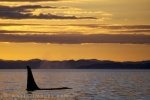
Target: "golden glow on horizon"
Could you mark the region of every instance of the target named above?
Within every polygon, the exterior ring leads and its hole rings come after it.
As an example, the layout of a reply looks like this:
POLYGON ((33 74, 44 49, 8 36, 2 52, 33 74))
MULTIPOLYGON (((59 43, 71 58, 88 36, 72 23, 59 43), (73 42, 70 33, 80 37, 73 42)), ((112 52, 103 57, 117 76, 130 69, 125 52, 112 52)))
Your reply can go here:
POLYGON ((142 45, 120 44, 80 44, 82 45, 75 44, 77 45, 65 44, 61 45, 59 44, 44 44, 26 43, 0 43, 0 57, 1 59, 10 60, 25 60, 37 58, 39 59, 56 60, 67 60, 72 59, 76 60, 81 59, 95 59, 104 60, 123 61, 135 61, 146 60, 150 59, 150 55, 149 50, 150 52, 150 46, 148 45, 142 45))

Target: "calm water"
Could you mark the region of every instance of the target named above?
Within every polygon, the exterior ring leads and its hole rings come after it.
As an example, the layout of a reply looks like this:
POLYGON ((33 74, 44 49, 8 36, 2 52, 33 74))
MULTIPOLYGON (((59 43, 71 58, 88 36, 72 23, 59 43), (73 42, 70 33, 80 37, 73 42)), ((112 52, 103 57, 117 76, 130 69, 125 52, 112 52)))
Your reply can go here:
POLYGON ((150 70, 146 71, 147 70, 33 70, 33 73, 36 81, 39 86, 40 87, 45 88, 49 88, 65 86, 73 88, 74 89, 68 90, 64 90, 40 91, 28 92, 24 89, 26 89, 26 70, 0 70, 0 100, 150 100, 150 70))

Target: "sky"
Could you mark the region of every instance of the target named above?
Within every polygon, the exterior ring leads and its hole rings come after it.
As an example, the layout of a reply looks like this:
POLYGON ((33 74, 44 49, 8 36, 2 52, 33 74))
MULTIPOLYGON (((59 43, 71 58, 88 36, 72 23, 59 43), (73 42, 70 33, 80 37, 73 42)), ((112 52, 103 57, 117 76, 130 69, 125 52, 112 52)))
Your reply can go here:
POLYGON ((150 60, 150 12, 149 0, 138 0, 134 1, 128 0, 0 0, 0 59, 9 60, 23 60, 34 59, 57 60, 67 60, 74 59, 72 60, 85 59, 111 60, 114 61, 137 61, 150 60))

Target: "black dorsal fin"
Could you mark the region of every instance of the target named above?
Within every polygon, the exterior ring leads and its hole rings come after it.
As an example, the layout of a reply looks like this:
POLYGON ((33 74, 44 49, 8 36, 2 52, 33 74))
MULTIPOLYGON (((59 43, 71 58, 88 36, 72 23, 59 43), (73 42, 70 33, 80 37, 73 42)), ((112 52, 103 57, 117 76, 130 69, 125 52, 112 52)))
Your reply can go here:
POLYGON ((29 91, 42 90, 59 90, 68 89, 72 89, 67 87, 53 88, 39 88, 36 83, 33 76, 31 69, 28 65, 27 67, 27 89, 25 90, 29 91))
POLYGON ((33 76, 31 69, 28 65, 27 67, 27 89, 25 90, 30 91, 39 90, 39 88, 36 83, 33 76))

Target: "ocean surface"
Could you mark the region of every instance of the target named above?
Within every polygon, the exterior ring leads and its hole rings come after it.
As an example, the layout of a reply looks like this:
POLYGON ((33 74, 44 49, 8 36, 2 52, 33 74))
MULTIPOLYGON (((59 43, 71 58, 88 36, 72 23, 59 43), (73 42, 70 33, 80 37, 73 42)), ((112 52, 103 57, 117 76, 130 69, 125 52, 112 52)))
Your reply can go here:
POLYGON ((1 68, 0 73, 0 100, 150 100, 150 70, 98 70, 83 70, 85 69, 77 70, 72 70, 66 69, 61 70, 47 69, 35 69, 34 68, 33 73, 35 80, 39 87, 44 88, 52 88, 61 87, 63 87, 61 86, 73 88, 72 89, 66 90, 44 90, 40 91, 28 92, 26 90, 26 86, 27 74, 26 70, 19 69, 17 70, 12 70, 10 69, 6 70, 2 70, 1 68))

